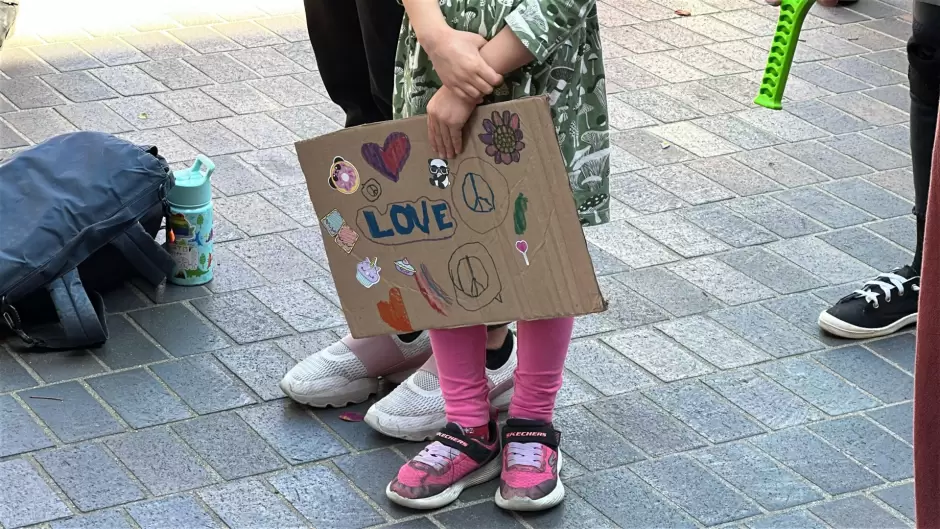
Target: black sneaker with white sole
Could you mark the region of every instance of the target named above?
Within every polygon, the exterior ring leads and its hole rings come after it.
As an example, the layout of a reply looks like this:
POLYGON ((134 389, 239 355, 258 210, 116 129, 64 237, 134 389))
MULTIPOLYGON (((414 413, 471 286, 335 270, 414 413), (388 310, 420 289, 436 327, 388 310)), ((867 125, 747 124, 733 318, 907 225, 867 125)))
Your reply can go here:
POLYGON ((908 265, 888 273, 881 274, 873 280, 865 283, 862 288, 843 298, 832 307, 821 314, 817 323, 823 330, 840 337, 851 339, 864 339, 888 335, 916 322, 917 318, 919 291, 919 273, 908 265))

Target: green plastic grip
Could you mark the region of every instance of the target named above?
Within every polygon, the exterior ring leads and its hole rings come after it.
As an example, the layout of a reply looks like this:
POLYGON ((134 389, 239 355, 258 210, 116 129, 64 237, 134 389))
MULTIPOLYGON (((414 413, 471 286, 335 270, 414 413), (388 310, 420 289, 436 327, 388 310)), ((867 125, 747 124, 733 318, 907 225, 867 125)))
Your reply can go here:
POLYGON ((759 105, 776 111, 782 108, 782 101, 786 84, 797 46, 802 25, 815 0, 782 0, 779 13, 778 21, 758 95, 754 102, 759 105))

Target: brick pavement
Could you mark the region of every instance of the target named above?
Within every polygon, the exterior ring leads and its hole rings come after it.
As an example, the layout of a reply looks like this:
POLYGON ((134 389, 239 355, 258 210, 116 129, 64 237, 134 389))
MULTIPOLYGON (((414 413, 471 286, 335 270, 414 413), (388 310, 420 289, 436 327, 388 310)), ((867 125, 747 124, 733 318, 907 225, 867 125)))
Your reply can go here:
POLYGON ((144 289, 130 287, 108 298, 112 339, 101 351, 48 354, 0 353, 0 526, 53 528, 272 527, 356 528, 383 525, 406 529, 480 527, 891 527, 912 525, 911 417, 913 333, 857 344, 820 335, 814 323, 818 312, 878 271, 908 262, 914 242, 904 45, 910 26, 910 2, 863 0, 852 10, 817 10, 807 20, 783 113, 751 105, 777 12, 752 0, 607 0, 601 3, 613 134, 612 187, 615 221, 586 233, 611 311, 578 321, 556 421, 565 432, 567 497, 563 508, 537 515, 507 515, 492 504, 493 484, 473 489, 445 511, 423 515, 389 505, 382 490, 400 463, 421 447, 380 437, 363 424, 343 422, 336 410, 310 411, 285 402, 275 382, 292 363, 342 335, 345 330, 292 142, 338 129, 344 116, 326 97, 307 40, 299 3, 221 13, 176 13, 131 27, 18 36, 0 56, 0 149, 6 154, 60 132, 93 128, 157 146, 180 167, 202 152, 215 158, 218 279, 204 288, 171 288, 160 302, 144 289), (677 18, 675 8, 691 9, 693 17, 677 18))

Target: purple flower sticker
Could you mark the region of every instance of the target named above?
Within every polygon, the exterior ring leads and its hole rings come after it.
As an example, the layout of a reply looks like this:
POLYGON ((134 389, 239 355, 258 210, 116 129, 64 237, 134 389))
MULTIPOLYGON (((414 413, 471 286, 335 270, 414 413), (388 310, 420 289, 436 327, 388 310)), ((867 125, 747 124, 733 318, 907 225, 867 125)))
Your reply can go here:
POLYGON ((486 145, 486 154, 493 157, 496 164, 508 164, 520 161, 520 151, 525 148, 519 115, 506 110, 501 114, 497 112, 492 112, 492 119, 484 119, 483 124, 485 133, 479 135, 480 140, 486 145))

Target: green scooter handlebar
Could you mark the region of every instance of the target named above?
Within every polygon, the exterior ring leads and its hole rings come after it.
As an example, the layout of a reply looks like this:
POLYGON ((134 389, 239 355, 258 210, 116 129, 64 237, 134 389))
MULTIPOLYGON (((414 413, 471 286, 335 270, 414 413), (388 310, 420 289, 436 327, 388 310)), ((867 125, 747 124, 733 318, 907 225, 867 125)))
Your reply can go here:
POLYGON ((778 110, 782 108, 782 101, 786 84, 797 46, 802 25, 815 0, 782 0, 780 8, 778 21, 758 95, 754 102, 759 105, 771 109, 778 110))

